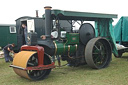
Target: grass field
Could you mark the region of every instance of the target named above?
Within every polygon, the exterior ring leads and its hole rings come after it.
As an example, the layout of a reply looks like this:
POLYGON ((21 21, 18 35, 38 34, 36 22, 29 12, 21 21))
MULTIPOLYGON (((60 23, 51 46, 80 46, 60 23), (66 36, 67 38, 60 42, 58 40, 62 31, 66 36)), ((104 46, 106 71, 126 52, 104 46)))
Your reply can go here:
POLYGON ((113 55, 113 58, 108 68, 98 70, 94 69, 92 69, 88 66, 87 65, 78 67, 71 67, 65 66, 60 68, 56 68, 52 70, 50 74, 46 79, 39 81, 33 81, 23 78, 19 76, 14 73, 12 68, 11 68, 8 66, 12 63, 5 63, 4 59, 0 59, 0 85, 128 85, 128 54, 124 54, 123 57, 124 58, 115 58, 113 55))

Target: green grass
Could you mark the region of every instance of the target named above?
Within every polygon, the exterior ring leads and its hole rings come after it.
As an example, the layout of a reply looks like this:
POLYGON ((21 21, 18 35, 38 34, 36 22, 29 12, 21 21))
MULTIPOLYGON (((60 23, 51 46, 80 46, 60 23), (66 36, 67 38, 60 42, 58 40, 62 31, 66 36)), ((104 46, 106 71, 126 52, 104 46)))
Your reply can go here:
POLYGON ((108 68, 98 70, 94 69, 92 69, 88 66, 86 65, 78 67, 71 67, 65 66, 60 68, 56 68, 52 70, 50 74, 46 79, 39 81, 32 81, 21 77, 15 74, 12 68, 11 68, 8 66, 12 63, 5 63, 4 59, 0 59, 0 85, 127 85, 128 83, 128 54, 124 54, 123 57, 124 58, 115 58, 113 55, 113 58, 108 68))

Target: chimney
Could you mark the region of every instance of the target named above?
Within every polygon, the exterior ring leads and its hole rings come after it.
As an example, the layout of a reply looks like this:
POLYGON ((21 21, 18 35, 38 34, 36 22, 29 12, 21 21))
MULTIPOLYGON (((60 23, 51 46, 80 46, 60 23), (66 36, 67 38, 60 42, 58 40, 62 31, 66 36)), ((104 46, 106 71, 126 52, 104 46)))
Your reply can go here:
POLYGON ((46 39, 51 39, 51 30, 52 26, 51 21, 52 23, 51 18, 51 8, 53 7, 47 6, 45 8, 44 6, 45 12, 45 33, 46 39))
POLYGON ((40 17, 38 15, 38 10, 36 10, 36 17, 40 17))

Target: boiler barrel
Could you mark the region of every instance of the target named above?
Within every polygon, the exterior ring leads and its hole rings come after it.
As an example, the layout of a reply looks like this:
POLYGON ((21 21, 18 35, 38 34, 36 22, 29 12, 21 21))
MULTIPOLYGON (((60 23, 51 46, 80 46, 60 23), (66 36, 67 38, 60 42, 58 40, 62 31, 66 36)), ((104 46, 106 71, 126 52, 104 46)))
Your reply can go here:
POLYGON ((72 53, 76 52, 77 48, 77 44, 73 45, 69 45, 65 43, 61 43, 57 41, 54 41, 55 48, 55 52, 54 55, 68 54, 69 52, 69 54, 72 53))

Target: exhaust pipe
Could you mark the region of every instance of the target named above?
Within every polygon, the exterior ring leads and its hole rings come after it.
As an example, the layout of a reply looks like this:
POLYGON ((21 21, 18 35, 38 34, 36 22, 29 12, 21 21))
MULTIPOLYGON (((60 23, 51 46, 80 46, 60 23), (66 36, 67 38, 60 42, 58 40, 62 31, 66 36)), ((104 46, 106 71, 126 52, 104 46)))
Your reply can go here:
POLYGON ((45 35, 47 40, 51 40, 51 29, 52 27, 51 22, 52 24, 51 17, 51 8, 53 7, 47 6, 45 8, 44 6, 45 12, 45 35))
POLYGON ((38 10, 36 10, 36 17, 40 17, 38 15, 38 10))

